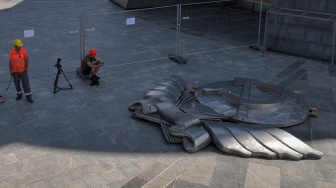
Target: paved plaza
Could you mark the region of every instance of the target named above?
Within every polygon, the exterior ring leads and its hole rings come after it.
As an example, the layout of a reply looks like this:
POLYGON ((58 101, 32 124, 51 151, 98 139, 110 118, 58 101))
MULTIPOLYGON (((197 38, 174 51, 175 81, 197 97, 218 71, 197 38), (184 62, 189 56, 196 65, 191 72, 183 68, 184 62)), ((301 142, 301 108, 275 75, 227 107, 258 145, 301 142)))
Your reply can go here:
MULTIPOLYGON (((224 51, 183 56, 188 60, 188 64, 177 64, 168 58, 138 63, 127 64, 119 66, 104 67, 100 73, 101 81, 99 86, 90 86, 89 81, 80 79, 75 71, 65 73, 74 90, 61 90, 54 95, 53 90, 55 75, 32 78, 30 80, 34 103, 30 104, 24 99, 17 101, 13 82, 7 91, 8 82, 0 82, 0 91, 5 101, 0 107, 0 188, 108 188, 121 187, 168 188, 197 187, 202 188, 223 187, 234 188, 238 187, 253 188, 311 188, 336 188, 336 131, 335 127, 336 111, 336 67, 330 66, 330 62, 325 62, 268 51, 263 58, 260 52, 247 47, 243 47, 224 51), (132 118, 127 106, 135 101, 143 98, 151 86, 174 74, 184 79, 188 86, 187 95, 192 87, 215 81, 231 80, 235 77, 253 78, 263 82, 281 86, 290 90, 307 99, 310 107, 317 108, 317 117, 311 117, 304 123, 284 129, 313 148, 324 153, 322 158, 317 160, 271 160, 260 158, 246 158, 222 153, 214 145, 210 145, 199 152, 192 154, 185 152, 180 144, 167 144, 159 125, 143 120, 132 118)), ((63 0, 59 1, 25 0, 0 0, 0 24, 12 19, 16 21, 20 18, 33 19, 42 15, 47 18, 55 15, 72 16, 94 10, 99 13, 123 10, 108 0, 63 0)), ((10 78, 6 68, 0 68, 0 77, 10 78)), ((60 79, 60 86, 68 87, 65 79, 60 79)), ((0 62, 1 67, 7 66, 8 62, 0 62)), ((0 53, 6 53, 0 49, 0 53)))

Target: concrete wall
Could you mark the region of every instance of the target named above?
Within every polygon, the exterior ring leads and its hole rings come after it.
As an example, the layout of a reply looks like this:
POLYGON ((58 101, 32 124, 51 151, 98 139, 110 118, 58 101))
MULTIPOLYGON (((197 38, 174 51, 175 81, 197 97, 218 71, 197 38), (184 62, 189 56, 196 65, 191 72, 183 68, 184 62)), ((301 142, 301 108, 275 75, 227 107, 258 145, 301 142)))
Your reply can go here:
POLYGON ((214 0, 109 0, 117 4, 125 9, 136 9, 143 8, 156 7, 172 5, 181 4, 195 3, 206 2, 210 2, 214 0))
MULTIPOLYGON (((333 32, 333 22, 324 21, 284 16, 277 16, 277 24, 274 28, 274 15, 270 19, 267 35, 267 47, 271 50, 297 55, 331 61, 333 32), (271 37, 275 33, 277 37, 271 37)), ((278 7, 295 9, 325 13, 331 13, 336 14, 336 0, 273 0, 272 7, 278 7)))

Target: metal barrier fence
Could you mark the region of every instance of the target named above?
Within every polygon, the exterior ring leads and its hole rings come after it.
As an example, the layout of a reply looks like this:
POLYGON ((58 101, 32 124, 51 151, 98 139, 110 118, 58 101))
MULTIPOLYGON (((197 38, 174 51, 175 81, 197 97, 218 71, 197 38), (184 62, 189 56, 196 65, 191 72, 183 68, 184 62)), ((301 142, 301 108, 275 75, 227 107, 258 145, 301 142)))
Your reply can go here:
POLYGON ((167 58, 168 53, 174 51, 176 38, 176 33, 175 29, 176 25, 176 6, 166 6, 168 7, 163 7, 148 9, 110 13, 96 15, 84 16, 84 43, 83 54, 87 53, 87 50, 91 48, 96 48, 98 53, 98 58, 105 61, 104 67, 120 65, 162 58, 167 58))
MULTIPOLYGON (((8 74, 9 51, 13 48, 13 39, 18 38, 22 39, 24 46, 28 51, 30 59, 30 69, 29 74, 31 78, 51 75, 55 75, 58 70, 54 67, 57 58, 61 58, 64 72, 74 72, 80 65, 81 59, 90 48, 96 48, 98 52, 98 58, 105 61, 104 70, 109 67, 154 60, 168 57, 168 54, 173 53, 180 55, 209 52, 252 45, 259 43, 261 14, 251 1, 218 1, 209 3, 195 4, 187 4, 146 9, 116 12, 96 15, 84 15, 80 17, 44 20, 10 24, 0 25, 0 75, 8 74)), ((8 82, 8 78, 1 76, 0 83, 8 82)))
POLYGON ((180 48, 180 54, 187 54, 202 53, 214 51, 218 51, 227 49, 253 45, 258 43, 259 11, 250 10, 250 2, 242 1, 239 4, 232 1, 221 1, 219 2, 214 2, 198 4, 181 5, 181 25, 180 48))
POLYGON ((75 67, 78 66, 80 55, 80 43, 79 32, 80 20, 78 16, 74 18, 67 18, 35 21, 20 23, 8 24, 4 26, 0 26, 0 47, 1 51, 0 56, 0 82, 8 81, 9 75, 9 69, 8 65, 9 61, 9 51, 14 48, 13 44, 13 40, 17 38, 21 39, 23 43, 23 47, 27 49, 30 61, 29 74, 31 78, 57 74, 56 73, 57 69, 53 66, 56 64, 57 58, 61 58, 64 70, 75 70, 75 67), (8 77, 2 76, 4 75, 8 75, 8 77))

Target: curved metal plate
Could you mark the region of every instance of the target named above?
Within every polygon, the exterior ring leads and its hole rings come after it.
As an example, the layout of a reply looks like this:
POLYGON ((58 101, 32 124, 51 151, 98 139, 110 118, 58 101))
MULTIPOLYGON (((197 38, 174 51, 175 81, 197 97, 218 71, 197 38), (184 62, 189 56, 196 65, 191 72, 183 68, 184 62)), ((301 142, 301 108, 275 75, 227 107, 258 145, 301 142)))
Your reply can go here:
POLYGON ((180 87, 182 91, 187 90, 187 86, 184 80, 180 77, 176 75, 173 75, 167 78, 164 79, 167 80, 172 80, 176 82, 180 87))
POLYGON ((170 128, 171 133, 177 135, 181 134, 181 132, 193 126, 199 126, 200 122, 198 118, 192 115, 186 114, 181 111, 178 107, 171 103, 167 102, 162 102, 164 103, 158 103, 154 105, 157 107, 158 111, 163 118, 173 123, 177 125, 175 125, 170 128))
POLYGON ((285 127, 294 125, 303 122, 308 118, 309 110, 307 102, 289 90, 267 84, 263 84, 254 79, 239 78, 235 78, 235 80, 210 83, 199 87, 195 94, 199 102, 211 108, 218 113, 230 117, 233 121, 240 122, 254 123, 255 124, 270 125, 276 127, 285 127))
POLYGON ((183 142, 183 148, 188 152, 193 153, 198 151, 202 149, 211 143, 211 138, 207 131, 206 131, 201 127, 192 127, 182 132, 184 133, 183 142))
POLYGON ((254 126, 244 126, 245 129, 257 140, 261 143, 266 147, 271 150, 277 153, 279 158, 283 158, 295 160, 299 160, 303 158, 303 155, 289 148, 281 142, 269 134, 264 130, 258 127, 254 126))
POLYGON ((129 105, 128 109, 132 111, 140 110, 145 114, 152 114, 157 112, 157 110, 155 106, 153 105, 159 102, 156 98, 148 98, 138 101, 134 102, 133 104, 129 105))
POLYGON ((258 142, 254 137, 241 126, 238 124, 231 123, 227 122, 225 122, 224 125, 229 129, 232 134, 243 147, 252 152, 252 155, 258 157, 262 157, 274 159, 277 158, 277 154, 276 153, 271 151, 258 142))
POLYGON ((172 87, 168 85, 162 85, 158 84, 156 85, 150 89, 153 90, 159 90, 166 91, 170 93, 176 97, 176 99, 179 99, 181 97, 181 93, 179 89, 178 91, 177 89, 172 87))
POLYGON ((304 158, 315 158, 319 159, 322 157, 323 153, 319 151, 315 150, 306 144, 289 133, 283 130, 274 128, 265 128, 263 129, 279 140, 287 146, 292 149, 302 154, 304 158))
POLYGON ((242 156, 247 157, 251 157, 253 153, 241 146, 241 145, 234 137, 228 129, 223 125, 217 122, 207 121, 202 121, 202 124, 207 131, 208 131, 212 138, 212 140, 218 149, 226 153, 239 155, 242 156))
POLYGON ((155 98, 163 102, 167 102, 168 101, 174 103, 176 103, 178 99, 174 95, 167 91, 159 90, 150 90, 146 93, 145 97, 148 98, 155 98))

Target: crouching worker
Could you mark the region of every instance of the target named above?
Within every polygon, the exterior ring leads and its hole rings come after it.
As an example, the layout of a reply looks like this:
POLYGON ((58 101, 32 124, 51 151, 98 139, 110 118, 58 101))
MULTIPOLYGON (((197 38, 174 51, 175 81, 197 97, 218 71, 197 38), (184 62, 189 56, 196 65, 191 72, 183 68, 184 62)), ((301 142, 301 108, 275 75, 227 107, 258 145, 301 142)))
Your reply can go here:
POLYGON ((90 49, 88 52, 88 53, 83 59, 81 63, 81 71, 83 75, 89 75, 90 73, 90 79, 92 83, 91 85, 99 85, 99 81, 100 77, 96 75, 98 74, 97 73, 102 65, 103 67, 103 62, 100 62, 102 61, 96 59, 97 53, 98 52, 94 49, 90 49))

